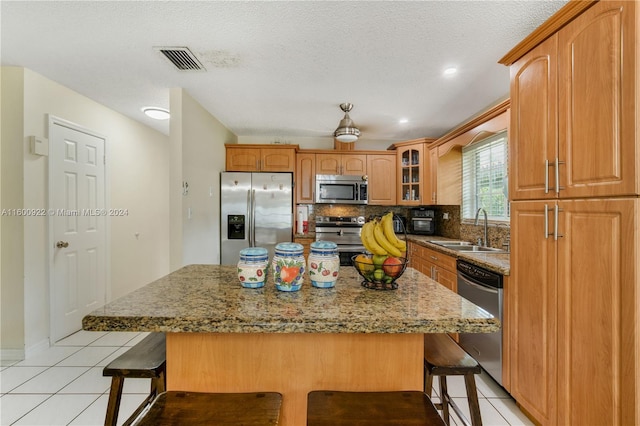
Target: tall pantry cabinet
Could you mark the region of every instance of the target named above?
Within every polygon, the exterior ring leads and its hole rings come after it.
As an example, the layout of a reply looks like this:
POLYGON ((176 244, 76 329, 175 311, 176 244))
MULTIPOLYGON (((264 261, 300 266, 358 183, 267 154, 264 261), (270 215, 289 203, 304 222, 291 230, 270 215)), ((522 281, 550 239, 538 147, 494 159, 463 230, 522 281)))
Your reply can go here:
POLYGON ((638 39, 640 12, 637 2, 603 1, 594 3, 572 2, 552 18, 546 27, 549 37, 517 57, 509 54, 502 60, 511 69, 510 183, 511 211, 511 263, 509 308, 513 319, 510 324, 511 358, 511 393, 524 410, 542 425, 640 425, 640 195, 640 135, 635 134, 640 127, 640 79, 638 39), (558 17, 577 7, 585 10, 561 23, 558 17))

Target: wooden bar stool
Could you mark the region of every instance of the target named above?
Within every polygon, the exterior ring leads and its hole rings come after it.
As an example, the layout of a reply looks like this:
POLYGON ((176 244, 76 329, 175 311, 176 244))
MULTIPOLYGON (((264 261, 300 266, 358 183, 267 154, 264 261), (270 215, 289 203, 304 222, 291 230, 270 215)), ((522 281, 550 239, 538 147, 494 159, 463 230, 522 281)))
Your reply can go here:
POLYGON ((430 396, 432 389, 433 376, 439 376, 441 402, 434 405, 442 411, 442 416, 447 425, 450 424, 448 407, 451 406, 456 413, 465 424, 469 426, 469 422, 460 409, 450 397, 447 390, 446 376, 463 375, 464 377, 472 426, 481 426, 482 423, 474 375, 481 373, 481 368, 475 359, 466 353, 449 335, 442 333, 424 334, 425 380, 425 393, 430 396))
POLYGON ((307 426, 437 426, 444 426, 444 423, 428 396, 422 392, 416 391, 365 392, 313 391, 308 394, 307 407, 307 426))
POLYGON ((164 392, 166 385, 165 379, 166 363, 166 345, 164 333, 152 333, 107 365, 103 370, 103 376, 112 376, 111 385, 105 420, 105 426, 116 426, 124 382, 125 378, 151 378, 150 394, 133 414, 137 416, 159 393, 164 392))
POLYGON ((282 401, 282 395, 278 393, 203 393, 170 391, 161 394, 155 399, 147 412, 137 419, 130 418, 124 425, 147 426, 220 426, 232 425, 255 426, 269 426, 278 425, 280 416, 282 401))

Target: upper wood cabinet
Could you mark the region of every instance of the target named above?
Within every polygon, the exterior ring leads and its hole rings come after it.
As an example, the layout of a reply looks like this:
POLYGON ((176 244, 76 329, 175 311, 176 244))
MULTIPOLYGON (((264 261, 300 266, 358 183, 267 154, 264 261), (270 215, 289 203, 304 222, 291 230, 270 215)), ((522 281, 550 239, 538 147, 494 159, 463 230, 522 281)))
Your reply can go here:
POLYGON ((295 202, 298 204, 311 204, 315 202, 314 198, 316 167, 316 154, 312 153, 307 153, 297 152, 296 157, 295 188, 295 202))
POLYGON ((640 160, 635 136, 637 108, 637 45, 635 40, 637 36, 635 2, 609 1, 597 3, 551 37, 511 65, 511 95, 512 113, 510 143, 510 192, 514 199, 571 198, 640 194, 640 182, 635 178, 640 160))
POLYGON ((316 173, 319 174, 346 175, 367 175, 367 157, 365 154, 343 153, 333 152, 331 153, 316 154, 316 173))
POLYGON ((424 154, 425 148, 424 140, 418 142, 404 143, 396 144, 397 178, 397 204, 402 205, 421 205, 429 202, 424 200, 425 178, 429 174, 425 171, 426 165, 424 154))
POLYGON ((246 171, 250 172, 257 171, 288 172, 295 172, 296 158, 295 154, 297 146, 290 145, 274 147, 262 145, 234 144, 225 144, 226 152, 226 171, 246 171))
POLYGON ((369 204, 374 205, 396 205, 396 186, 394 181, 389 179, 396 177, 396 155, 393 151, 388 153, 372 154, 367 154, 367 168, 370 172, 368 175, 368 186, 369 204))

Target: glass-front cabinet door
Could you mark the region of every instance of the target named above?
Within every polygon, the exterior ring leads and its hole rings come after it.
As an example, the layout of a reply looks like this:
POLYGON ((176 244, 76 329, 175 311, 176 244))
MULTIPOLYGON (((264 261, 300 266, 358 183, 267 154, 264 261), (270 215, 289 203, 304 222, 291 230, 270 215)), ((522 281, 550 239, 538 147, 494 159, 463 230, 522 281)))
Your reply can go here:
POLYGON ((416 144, 398 147, 397 155, 398 161, 398 204, 407 205, 418 205, 423 204, 424 178, 424 143, 416 144))

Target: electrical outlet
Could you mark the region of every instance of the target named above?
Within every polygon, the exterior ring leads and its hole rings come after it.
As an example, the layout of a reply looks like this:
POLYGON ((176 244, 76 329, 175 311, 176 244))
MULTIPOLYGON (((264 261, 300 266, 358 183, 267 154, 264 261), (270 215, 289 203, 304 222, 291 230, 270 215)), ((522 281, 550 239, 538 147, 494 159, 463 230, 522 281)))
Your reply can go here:
POLYGON ((448 220, 449 218, 449 213, 445 212, 444 214, 443 212, 443 220, 448 220))

